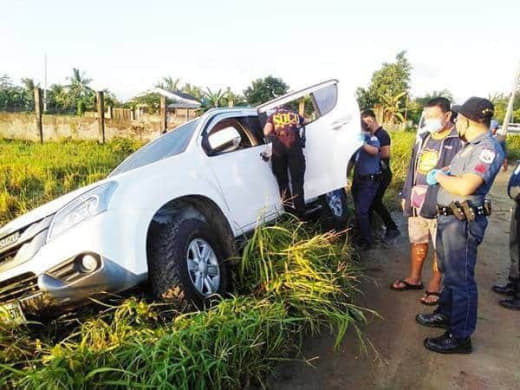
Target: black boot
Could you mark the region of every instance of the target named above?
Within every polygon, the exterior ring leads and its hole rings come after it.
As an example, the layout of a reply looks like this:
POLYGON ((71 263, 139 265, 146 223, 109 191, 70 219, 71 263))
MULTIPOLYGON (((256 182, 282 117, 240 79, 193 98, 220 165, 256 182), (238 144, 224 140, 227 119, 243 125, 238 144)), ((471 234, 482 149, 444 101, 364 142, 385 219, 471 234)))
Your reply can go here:
POLYGON ((514 279, 510 278, 508 283, 504 285, 502 285, 496 284, 492 286, 492 290, 496 293, 503 295, 510 296, 514 296, 514 292, 515 284, 518 282, 514 279))
POLYGON ((514 283, 513 290, 513 296, 509 299, 501 300, 499 303, 502 307, 513 310, 520 310, 520 281, 516 281, 518 282, 514 283))
POLYGON ((516 296, 508 299, 501 300, 499 303, 502 307, 513 310, 520 310, 520 296, 516 296))
POLYGON ((439 353, 448 354, 468 354, 472 352, 472 346, 470 336, 465 339, 456 339, 451 333, 447 332, 443 335, 438 337, 432 338, 425 338, 424 343, 425 348, 431 351, 439 353))
POLYGON ((449 328, 449 318, 444 315, 439 313, 435 313, 429 314, 418 314, 415 321, 424 326, 429 327, 447 329, 449 328))

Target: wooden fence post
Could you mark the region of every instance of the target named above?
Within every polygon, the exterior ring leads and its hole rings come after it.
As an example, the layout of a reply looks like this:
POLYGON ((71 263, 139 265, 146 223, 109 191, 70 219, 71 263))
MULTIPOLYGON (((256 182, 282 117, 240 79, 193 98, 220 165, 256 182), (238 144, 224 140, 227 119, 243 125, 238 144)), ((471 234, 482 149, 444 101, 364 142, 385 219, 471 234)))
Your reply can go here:
POLYGON ((160 123, 161 121, 160 133, 163 134, 167 132, 167 116, 166 97, 161 95, 160 100, 160 123))
POLYGON ((305 102, 302 98, 299 102, 299 106, 298 110, 300 115, 303 116, 305 112, 305 102))
POLYGON ((37 127, 39 134, 40 141, 43 145, 43 131, 42 114, 43 110, 42 99, 42 92, 40 88, 35 86, 34 91, 34 106, 36 117, 37 127))
POLYGON ((97 105, 97 116, 98 122, 99 136, 103 145, 105 142, 105 126, 104 121, 105 117, 104 104, 104 95, 103 91, 97 91, 96 95, 97 105))

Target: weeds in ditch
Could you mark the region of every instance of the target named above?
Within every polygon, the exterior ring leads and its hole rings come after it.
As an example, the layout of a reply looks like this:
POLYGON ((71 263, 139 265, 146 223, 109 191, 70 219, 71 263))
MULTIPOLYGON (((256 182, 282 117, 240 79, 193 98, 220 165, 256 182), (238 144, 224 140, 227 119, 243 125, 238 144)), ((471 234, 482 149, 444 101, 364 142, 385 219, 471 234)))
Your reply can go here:
POLYGON ((289 218, 279 225, 259 228, 244 250, 242 257, 236 260, 236 297, 217 300, 205 311, 177 313, 178 307, 131 298, 97 316, 89 318, 68 330, 66 335, 58 330, 51 335, 43 327, 39 332, 26 328, 0 330, 0 342, 7 346, 16 340, 17 344, 0 352, 0 387, 23 389, 106 389, 112 388, 195 389, 240 389, 252 383, 262 385, 266 376, 277 362, 296 356, 304 333, 318 333, 325 329, 336 332, 336 346, 343 340, 347 328, 351 326, 359 332, 358 326, 365 318, 365 311, 351 303, 359 274, 352 264, 348 249, 335 234, 315 234, 308 227, 289 218))

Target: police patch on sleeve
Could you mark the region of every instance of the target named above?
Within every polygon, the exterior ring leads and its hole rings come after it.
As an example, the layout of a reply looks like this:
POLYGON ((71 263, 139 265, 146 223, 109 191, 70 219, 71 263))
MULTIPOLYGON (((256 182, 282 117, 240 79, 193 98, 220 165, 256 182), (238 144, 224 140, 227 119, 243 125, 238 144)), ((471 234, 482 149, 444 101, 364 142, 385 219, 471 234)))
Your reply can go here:
POLYGON ((490 149, 483 149, 480 153, 479 157, 480 161, 487 164, 491 164, 495 158, 496 154, 496 153, 494 150, 490 149))

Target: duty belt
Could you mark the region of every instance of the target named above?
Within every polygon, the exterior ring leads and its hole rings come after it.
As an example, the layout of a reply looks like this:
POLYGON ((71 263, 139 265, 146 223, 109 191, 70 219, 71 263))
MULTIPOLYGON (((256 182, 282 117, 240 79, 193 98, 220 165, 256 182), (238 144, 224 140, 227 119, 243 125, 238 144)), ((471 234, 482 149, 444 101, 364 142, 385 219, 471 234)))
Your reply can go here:
POLYGON ((358 179, 363 180, 369 180, 374 181, 379 179, 381 175, 381 173, 376 173, 378 174, 373 174, 363 175, 359 174, 358 177, 358 179))
POLYGON ((478 216, 487 216, 491 215, 491 205, 490 201, 486 200, 483 205, 477 206, 471 206, 467 200, 461 203, 457 201, 452 202, 449 206, 445 206, 437 205, 437 211, 438 215, 447 216, 453 215, 459 220, 463 221, 465 220, 472 221, 478 216))

